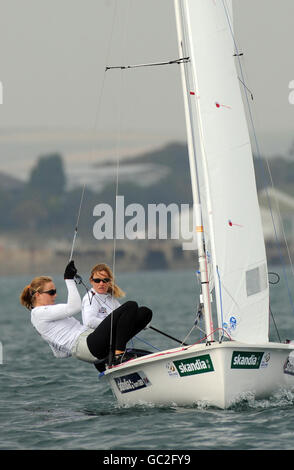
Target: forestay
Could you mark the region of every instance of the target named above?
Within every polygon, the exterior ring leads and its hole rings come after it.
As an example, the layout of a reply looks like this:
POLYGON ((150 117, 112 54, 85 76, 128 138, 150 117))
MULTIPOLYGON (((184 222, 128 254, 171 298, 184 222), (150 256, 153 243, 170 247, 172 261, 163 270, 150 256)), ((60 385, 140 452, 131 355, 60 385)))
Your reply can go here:
POLYGON ((240 85, 234 61, 236 52, 229 19, 232 15, 232 2, 223 0, 182 0, 181 5, 181 12, 188 25, 185 34, 191 60, 191 82, 193 89, 189 91, 197 120, 195 133, 198 137, 197 161, 201 155, 200 187, 201 203, 206 235, 209 239, 208 248, 208 257, 212 263, 219 327, 226 329, 233 339, 250 343, 254 343, 268 341, 269 314, 269 296, 265 248, 256 188, 251 147, 240 89, 240 85))

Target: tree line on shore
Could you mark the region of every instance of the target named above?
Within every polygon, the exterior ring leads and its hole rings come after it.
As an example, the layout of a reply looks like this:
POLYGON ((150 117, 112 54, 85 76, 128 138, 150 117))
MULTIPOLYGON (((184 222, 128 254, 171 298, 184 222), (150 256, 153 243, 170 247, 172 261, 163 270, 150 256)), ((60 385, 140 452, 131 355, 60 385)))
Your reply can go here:
MULTIPOLYGON (((32 235, 50 238, 71 238, 76 224, 83 186, 68 190, 62 155, 57 153, 38 157, 26 183, 18 189, 5 189, 0 187, 0 212, 2 233, 11 233, 28 236, 32 235)), ((169 169, 168 173, 159 180, 148 186, 142 187, 132 180, 119 184, 118 194, 124 196, 126 205, 133 203, 141 204, 144 208, 149 204, 192 204, 192 196, 190 183, 188 153, 186 145, 175 143, 149 153, 139 159, 139 163, 151 163, 165 166, 169 169)), ((280 190, 294 196, 294 161, 278 156, 267 162, 263 159, 254 159, 258 190, 271 184, 271 178, 280 190), (267 174, 270 165, 271 177, 267 174)), ((84 196, 79 225, 79 229, 86 237, 93 238, 92 230, 95 220, 92 210, 99 201, 115 206, 115 188, 113 184, 107 184, 102 191, 96 192, 86 186, 84 196)), ((132 163, 138 162, 132 158, 132 163)))

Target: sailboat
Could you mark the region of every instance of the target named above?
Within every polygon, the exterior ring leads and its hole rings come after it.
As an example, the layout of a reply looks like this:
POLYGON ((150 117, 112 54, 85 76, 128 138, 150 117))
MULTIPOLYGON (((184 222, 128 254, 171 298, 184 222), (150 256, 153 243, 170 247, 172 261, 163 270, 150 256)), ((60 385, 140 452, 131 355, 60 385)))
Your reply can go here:
POLYGON ((269 342, 269 289, 266 253, 257 195, 251 145, 242 96, 242 81, 238 75, 236 62, 241 58, 234 39, 232 20, 232 0, 174 0, 179 50, 181 73, 184 99, 191 179, 193 198, 201 285, 200 302, 205 325, 205 341, 199 344, 186 345, 145 355, 107 369, 99 375, 102 379, 107 381, 119 403, 133 405, 139 403, 193 405, 199 402, 225 409, 249 393, 257 399, 267 397, 281 389, 294 386, 294 368, 290 359, 294 344, 269 342), (217 325, 214 325, 213 307, 216 311, 217 325))

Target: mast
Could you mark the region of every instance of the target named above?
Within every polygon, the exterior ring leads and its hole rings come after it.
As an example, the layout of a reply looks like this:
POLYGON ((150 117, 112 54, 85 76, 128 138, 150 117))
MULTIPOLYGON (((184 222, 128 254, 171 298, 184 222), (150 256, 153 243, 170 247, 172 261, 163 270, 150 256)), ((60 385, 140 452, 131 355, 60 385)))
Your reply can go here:
MULTIPOLYGON (((195 88, 191 73, 189 72, 190 64, 186 62, 180 65, 183 91, 186 122, 187 138, 189 158, 190 171, 193 201, 193 209, 194 215, 193 222, 196 221, 196 236, 198 251, 198 255, 201 285, 201 291, 200 300, 202 305, 205 323, 205 327, 206 333, 210 340, 213 340, 213 325, 211 309, 211 301, 209 277, 204 235, 201 207, 201 203, 196 154, 196 149, 201 147, 199 136, 195 134, 197 129, 195 111, 192 104, 192 96, 195 100, 195 88)), ((180 56, 186 57, 190 55, 186 35, 184 19, 184 14, 179 0, 174 0, 179 52, 180 56)))
POLYGON ((190 57, 190 63, 186 65, 183 81, 187 122, 191 178, 197 181, 197 203, 201 203, 201 212, 203 220, 206 258, 210 258, 213 277, 213 285, 216 303, 219 329, 227 332, 232 339, 252 344, 264 342, 268 342, 269 306, 269 294, 266 255, 255 178, 251 145, 235 62, 236 50, 230 18, 232 14, 232 0, 175 0, 175 5, 178 29, 179 46, 185 48, 185 55, 190 57), (193 168, 196 152, 197 144, 197 163, 193 168))

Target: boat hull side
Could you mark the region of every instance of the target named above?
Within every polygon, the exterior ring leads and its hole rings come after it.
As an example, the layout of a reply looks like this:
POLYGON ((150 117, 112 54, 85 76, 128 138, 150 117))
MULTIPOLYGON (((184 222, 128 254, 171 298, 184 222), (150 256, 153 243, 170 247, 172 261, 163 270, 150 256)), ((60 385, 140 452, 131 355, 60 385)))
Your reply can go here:
POLYGON ((119 403, 131 405, 147 403, 158 405, 175 404, 181 406, 193 405, 201 403, 222 408, 227 408, 250 392, 256 399, 268 397, 282 388, 288 388, 292 385, 289 380, 289 376, 284 373, 284 368, 291 350, 288 345, 269 343, 262 345, 246 345, 236 342, 227 342, 221 344, 201 345, 163 352, 159 355, 149 355, 107 370, 103 376, 108 382, 115 396, 119 403))

